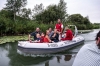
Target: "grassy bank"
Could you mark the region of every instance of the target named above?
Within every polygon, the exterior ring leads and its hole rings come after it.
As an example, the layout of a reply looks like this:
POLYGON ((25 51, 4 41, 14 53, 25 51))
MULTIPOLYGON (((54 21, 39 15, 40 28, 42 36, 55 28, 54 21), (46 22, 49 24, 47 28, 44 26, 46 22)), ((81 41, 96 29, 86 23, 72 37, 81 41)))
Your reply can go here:
POLYGON ((21 40, 28 40, 28 35, 23 35, 25 36, 8 36, 0 37, 0 44, 3 44, 9 42, 13 42, 21 40))

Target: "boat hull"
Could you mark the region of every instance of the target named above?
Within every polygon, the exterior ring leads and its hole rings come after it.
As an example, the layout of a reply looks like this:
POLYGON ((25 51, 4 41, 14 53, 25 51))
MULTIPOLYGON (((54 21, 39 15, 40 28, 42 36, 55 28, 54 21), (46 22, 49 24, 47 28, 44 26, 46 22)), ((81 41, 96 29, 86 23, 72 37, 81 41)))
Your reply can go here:
POLYGON ((18 51, 23 52, 21 53, 35 54, 47 54, 60 52, 66 50, 67 50, 73 47, 84 43, 84 38, 79 36, 80 37, 76 37, 73 41, 63 41, 56 43, 35 43, 23 42, 19 42, 18 47, 18 51))
POLYGON ((22 53, 33 54, 47 54, 60 52, 66 50, 67 50, 74 47, 78 45, 80 45, 84 43, 84 40, 77 43, 73 44, 71 44, 71 45, 58 48, 54 48, 50 49, 46 48, 26 48, 18 46, 18 50, 22 52, 22 53))

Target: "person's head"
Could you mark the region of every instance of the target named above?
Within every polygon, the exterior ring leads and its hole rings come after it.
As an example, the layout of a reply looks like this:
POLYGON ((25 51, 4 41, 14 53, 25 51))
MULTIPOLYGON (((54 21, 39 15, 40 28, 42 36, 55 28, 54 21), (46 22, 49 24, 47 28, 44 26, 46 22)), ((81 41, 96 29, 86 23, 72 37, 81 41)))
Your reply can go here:
POLYGON ((95 39, 98 47, 100 50, 100 30, 97 34, 95 39))
POLYGON ((46 35, 49 35, 50 34, 49 30, 46 30, 46 35))
POLYGON ((36 29, 36 32, 39 32, 40 30, 40 28, 38 26, 36 29))
POLYGON ((61 23, 61 21, 62 20, 58 19, 58 23, 61 23))
POLYGON ((40 38, 40 34, 38 32, 36 35, 37 38, 40 38))
POLYGON ((43 33, 41 33, 41 36, 45 36, 45 34, 43 33))
POLYGON ((66 25, 65 30, 68 30, 70 28, 67 26, 66 25))
POLYGON ((52 28, 47 29, 49 30, 50 33, 52 30, 52 28))
POLYGON ((57 29, 54 29, 54 33, 57 33, 57 29))

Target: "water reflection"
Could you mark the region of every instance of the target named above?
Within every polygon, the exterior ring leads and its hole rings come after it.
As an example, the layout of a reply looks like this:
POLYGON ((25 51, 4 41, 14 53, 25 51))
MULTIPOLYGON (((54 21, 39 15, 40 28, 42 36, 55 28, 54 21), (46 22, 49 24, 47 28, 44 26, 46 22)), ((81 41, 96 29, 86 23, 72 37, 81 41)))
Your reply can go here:
MULTIPOLYGON (((3 62, 5 63, 0 63, 0 66, 27 66, 32 65, 30 66, 37 65, 45 64, 45 66, 50 66, 49 62, 51 61, 49 60, 54 60, 56 57, 56 61, 53 62, 61 63, 59 62, 63 60, 65 61, 69 61, 71 59, 72 55, 67 53, 72 53, 68 51, 68 50, 63 52, 54 54, 42 55, 37 55, 35 56, 31 55, 33 56, 22 55, 18 53, 17 52, 17 42, 14 43, 9 43, 2 45, 0 45, 0 53, 3 54, 3 52, 5 56, 4 57, 6 58, 3 58, 5 60, 3 61, 7 60, 9 61, 3 62)), ((1 56, 0 54, 0 58, 2 58, 1 56)), ((1 59, 0 62, 2 61, 1 59)))
POLYGON ((62 56, 56 56, 57 58, 57 62, 60 63, 61 57, 62 56))
POLYGON ((45 64, 45 66, 49 66, 49 62, 48 60, 45 64))
POLYGON ((64 60, 67 61, 69 61, 71 59, 72 55, 65 55, 65 56, 64 60))

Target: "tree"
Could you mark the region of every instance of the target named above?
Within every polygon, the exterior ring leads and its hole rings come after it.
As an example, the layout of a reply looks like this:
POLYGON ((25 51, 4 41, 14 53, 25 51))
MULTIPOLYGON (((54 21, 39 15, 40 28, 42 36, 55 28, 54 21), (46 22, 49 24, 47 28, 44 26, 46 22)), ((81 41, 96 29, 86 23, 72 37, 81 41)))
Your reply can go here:
POLYGON ((67 21, 75 24, 76 23, 80 24, 84 24, 84 18, 83 20, 84 17, 80 14, 71 14, 73 15, 69 15, 67 19, 67 21))
POLYGON ((44 11, 44 7, 42 3, 38 5, 38 4, 35 5, 33 11, 32 9, 33 13, 33 19, 37 19, 36 18, 37 15, 42 13, 44 11))
POLYGON ((58 13, 59 11, 58 15, 59 13, 59 18, 62 20, 66 19, 64 18, 67 17, 67 9, 66 11, 67 7, 66 8, 67 3, 65 2, 63 1, 65 0, 60 0, 60 2, 58 4, 58 13))
POLYGON ((7 0, 6 7, 5 9, 12 11, 14 15, 14 20, 15 22, 16 13, 19 13, 20 9, 26 5, 27 4, 27 0, 7 0))
POLYGON ((61 20, 65 20, 65 17, 67 17, 67 12, 66 12, 66 9, 67 7, 66 7, 66 3, 64 2, 64 0, 60 0, 60 1, 58 5, 55 5, 55 4, 50 5, 44 11, 43 6, 41 4, 40 5, 37 5, 35 6, 33 11, 36 13, 34 14, 34 19, 40 22, 41 21, 41 22, 49 23, 52 21, 53 22, 60 18, 61 20), (41 5, 41 6, 40 6, 41 5))
POLYGON ((30 19, 30 17, 32 13, 30 8, 26 9, 27 8, 22 8, 24 9, 21 9, 20 13, 20 17, 27 19, 30 19))
POLYGON ((84 24, 90 24, 90 22, 88 16, 86 17, 84 17, 84 24))

